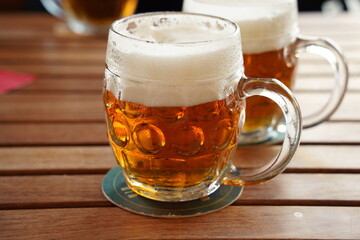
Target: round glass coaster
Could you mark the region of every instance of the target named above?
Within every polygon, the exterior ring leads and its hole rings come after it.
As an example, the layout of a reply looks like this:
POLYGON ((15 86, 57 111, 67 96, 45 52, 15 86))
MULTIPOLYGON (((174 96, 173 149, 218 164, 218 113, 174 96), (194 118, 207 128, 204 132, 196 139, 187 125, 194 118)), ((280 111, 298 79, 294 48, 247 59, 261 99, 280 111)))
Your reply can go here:
POLYGON ((151 200, 134 193, 127 185, 119 166, 117 166, 108 171, 103 180, 102 185, 102 190, 106 198, 115 205, 128 211, 135 213, 154 217, 173 218, 192 217, 210 213, 221 209, 233 203, 241 194, 244 188, 242 187, 223 185, 216 191, 208 196, 200 199, 189 201, 172 203, 174 202, 163 202, 151 200))

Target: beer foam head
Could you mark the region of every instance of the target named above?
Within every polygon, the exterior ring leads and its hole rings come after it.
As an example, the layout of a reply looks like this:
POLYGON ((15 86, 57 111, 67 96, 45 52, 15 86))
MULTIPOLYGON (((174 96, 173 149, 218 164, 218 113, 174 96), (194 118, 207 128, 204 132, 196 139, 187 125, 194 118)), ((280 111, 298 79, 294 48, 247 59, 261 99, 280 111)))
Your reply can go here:
POLYGON ((195 14, 175 13, 153 13, 151 14, 142 14, 119 20, 113 24, 109 34, 106 61, 108 70, 119 77, 121 84, 109 83, 107 88, 117 95, 121 100, 139 103, 148 106, 188 106, 223 99, 227 94, 228 85, 234 85, 239 79, 242 74, 242 68, 243 62, 241 54, 241 46, 239 28, 232 22, 224 19, 195 14), (121 88, 120 92, 114 88, 121 88), (116 93, 121 92, 121 96, 116 93))
POLYGON ((184 0, 183 7, 183 11, 188 12, 201 13, 219 16, 230 19, 237 23, 240 27, 243 49, 243 54, 249 54, 258 53, 280 49, 287 45, 294 40, 298 32, 297 19, 297 0, 208 0, 184 0))

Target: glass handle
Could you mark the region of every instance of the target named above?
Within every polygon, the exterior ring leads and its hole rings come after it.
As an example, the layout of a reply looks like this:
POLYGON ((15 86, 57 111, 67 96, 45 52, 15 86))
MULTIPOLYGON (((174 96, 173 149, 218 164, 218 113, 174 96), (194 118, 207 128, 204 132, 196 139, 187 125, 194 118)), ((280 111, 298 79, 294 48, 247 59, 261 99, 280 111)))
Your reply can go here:
POLYGON ((237 91, 238 97, 243 99, 249 97, 257 95, 269 98, 278 104, 282 111, 285 117, 286 130, 285 137, 281 150, 276 157, 274 162, 272 165, 261 172, 250 176, 242 176, 241 170, 237 169, 233 165, 232 167, 226 176, 223 181, 224 184, 231 185, 241 186, 261 183, 269 180, 281 173, 286 167, 292 158, 299 144, 302 124, 301 119, 301 114, 299 106, 291 91, 283 84, 279 81, 275 79, 244 78, 239 83, 237 91))
POLYGON ((59 18, 63 18, 64 15, 63 12, 61 5, 61 0, 41 0, 42 5, 43 5, 48 12, 55 16, 59 18))
POLYGON ((348 71, 348 67, 344 56, 340 48, 334 42, 329 39, 325 38, 313 37, 309 37, 299 36, 296 43, 296 54, 303 53, 310 53, 315 54, 321 56, 327 60, 330 64, 333 70, 334 74, 334 78, 335 84, 330 97, 324 107, 313 114, 303 117, 303 128, 309 128, 319 124, 329 119, 332 114, 336 111, 343 99, 347 88, 349 75, 348 71))

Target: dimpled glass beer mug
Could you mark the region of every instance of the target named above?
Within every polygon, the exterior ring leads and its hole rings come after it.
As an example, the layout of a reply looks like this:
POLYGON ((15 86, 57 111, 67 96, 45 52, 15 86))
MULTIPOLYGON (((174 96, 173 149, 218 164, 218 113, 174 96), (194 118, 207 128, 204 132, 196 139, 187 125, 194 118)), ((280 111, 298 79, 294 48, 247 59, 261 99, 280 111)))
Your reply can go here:
MULTIPOLYGON (((322 56, 330 63, 334 71, 335 84, 328 102, 321 109, 312 109, 318 111, 303 118, 303 125, 305 129, 321 123, 326 120, 335 112, 342 100, 346 90, 348 79, 348 71, 346 63, 340 49, 331 40, 317 37, 307 37, 298 35, 299 31, 297 20, 298 13, 296 0, 198 0, 183 0, 183 11, 214 15, 230 19, 240 25, 243 50, 245 72, 247 76, 278 79, 291 89, 294 85, 297 59, 301 53, 310 53, 322 56)), ((281 112, 274 103, 267 99, 256 96, 246 100, 246 121, 240 142, 246 144, 258 143, 274 139, 281 138, 281 132, 283 120, 281 112)))
POLYGON ((290 91, 277 80, 248 78, 243 75, 243 58, 241 54, 241 44, 239 28, 234 22, 217 17, 185 13, 150 13, 131 16, 117 21, 110 27, 106 58, 106 65, 103 96, 105 106, 109 141, 129 187, 137 193, 148 198, 163 201, 184 201, 201 198, 212 193, 222 184, 244 185, 264 182, 278 175, 286 166, 292 157, 299 143, 301 124, 301 118, 298 106, 290 91), (235 169, 232 163, 232 157, 236 149, 238 136, 241 132, 241 124, 244 120, 245 99, 254 95, 260 95, 273 99, 284 111, 287 131, 282 150, 273 164, 260 172, 243 175, 242 169, 235 169))
POLYGON ((73 32, 82 35, 101 35, 107 33, 111 23, 117 19, 131 15, 135 12, 137 6, 138 0, 41 0, 42 3, 46 10, 55 16, 64 19, 69 29, 73 32))

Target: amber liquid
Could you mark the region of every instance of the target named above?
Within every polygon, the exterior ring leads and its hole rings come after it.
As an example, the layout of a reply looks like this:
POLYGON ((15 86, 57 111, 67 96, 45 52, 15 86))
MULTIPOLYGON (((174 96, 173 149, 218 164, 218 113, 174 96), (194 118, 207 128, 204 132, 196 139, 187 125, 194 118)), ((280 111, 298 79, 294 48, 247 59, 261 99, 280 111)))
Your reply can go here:
MULTIPOLYGON (((244 54, 244 61, 245 75, 250 77, 265 78, 275 78, 279 80, 291 89, 293 85, 295 72, 296 60, 294 54, 294 44, 292 44, 283 49, 256 54, 244 54)), ((275 102, 264 97, 255 96, 246 99, 246 119, 243 130, 247 132, 255 131, 259 128, 273 125, 282 119, 282 112, 275 102)))
POLYGON ((128 177, 149 186, 164 187, 168 188, 191 187, 208 180, 213 182, 222 173, 230 158, 236 145, 238 130, 239 115, 244 105, 242 101, 236 101, 232 94, 225 99, 189 107, 148 107, 135 103, 120 101, 109 91, 104 91, 105 109, 106 107, 109 140, 119 163, 128 177))
POLYGON ((86 22, 92 25, 109 25, 115 20, 127 16, 131 15, 135 12, 137 5, 138 0, 62 0, 62 5, 65 11, 69 13, 75 18, 83 22, 86 22))

